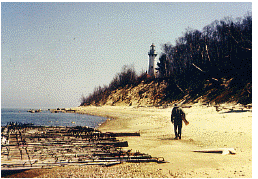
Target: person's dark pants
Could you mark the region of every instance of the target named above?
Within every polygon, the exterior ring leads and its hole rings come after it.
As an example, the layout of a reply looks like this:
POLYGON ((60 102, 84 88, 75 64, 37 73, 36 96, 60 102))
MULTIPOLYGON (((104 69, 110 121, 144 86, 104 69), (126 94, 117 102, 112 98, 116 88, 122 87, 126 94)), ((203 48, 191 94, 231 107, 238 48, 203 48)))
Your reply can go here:
POLYGON ((180 122, 175 122, 174 125, 175 138, 177 138, 181 139, 182 124, 182 121, 180 122))

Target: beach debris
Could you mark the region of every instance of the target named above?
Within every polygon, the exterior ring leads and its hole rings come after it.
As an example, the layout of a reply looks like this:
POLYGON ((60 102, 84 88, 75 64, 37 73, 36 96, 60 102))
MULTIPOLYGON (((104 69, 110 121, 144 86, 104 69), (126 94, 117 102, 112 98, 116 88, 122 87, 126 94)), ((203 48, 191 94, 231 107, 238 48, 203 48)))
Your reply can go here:
POLYGON ((43 111, 40 109, 34 110, 36 109, 31 109, 26 112, 34 113, 38 113, 43 111))
POLYGON ((252 110, 252 104, 244 105, 239 104, 235 105, 217 105, 213 106, 215 107, 217 112, 222 111, 225 113, 234 112, 249 112, 247 111, 251 112, 252 110))
POLYGON ((215 107, 217 112, 221 111, 223 109, 218 105, 213 106, 215 107))
POLYGON ((52 113, 75 113, 78 111, 76 109, 68 108, 59 108, 55 109, 50 109, 48 110, 52 113))
POLYGON ((2 139, 1 144, 1 171, 6 172, 15 170, 20 171, 37 168, 50 168, 54 166, 77 165, 97 165, 110 166, 119 164, 125 162, 132 162, 136 163, 141 162, 151 162, 162 163, 167 162, 162 158, 153 157, 147 154, 139 152, 132 152, 132 150, 124 149, 122 147, 128 147, 128 142, 119 140, 115 137, 126 136, 140 136, 140 133, 135 132, 131 133, 127 132, 119 133, 108 132, 104 133, 96 129, 82 126, 69 127, 55 126, 57 127, 49 126, 35 126, 32 124, 12 123, 8 123, 8 126, 1 126, 1 135, 2 139))
POLYGON ((207 149, 197 150, 193 152, 209 153, 221 153, 223 155, 232 154, 236 154, 236 152, 234 148, 216 148, 218 149, 214 148, 216 149, 207 149))
POLYGON ((193 106, 189 105, 182 105, 182 108, 191 108, 193 106))
POLYGON ((35 110, 31 109, 26 112, 35 113, 35 110))

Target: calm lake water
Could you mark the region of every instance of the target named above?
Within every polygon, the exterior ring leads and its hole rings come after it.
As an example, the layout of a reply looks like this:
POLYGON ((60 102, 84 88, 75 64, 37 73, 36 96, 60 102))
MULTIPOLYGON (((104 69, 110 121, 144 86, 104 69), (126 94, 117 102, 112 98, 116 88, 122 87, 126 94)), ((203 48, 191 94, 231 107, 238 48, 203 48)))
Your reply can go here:
POLYGON ((51 113, 50 111, 46 110, 39 113, 32 113, 26 112, 30 109, 18 109, 2 108, 1 111, 1 126, 5 126, 9 122, 10 122, 33 123, 34 125, 51 126, 88 126, 94 128, 105 121, 106 119, 107 118, 96 116, 92 116, 83 114, 69 113, 51 113))

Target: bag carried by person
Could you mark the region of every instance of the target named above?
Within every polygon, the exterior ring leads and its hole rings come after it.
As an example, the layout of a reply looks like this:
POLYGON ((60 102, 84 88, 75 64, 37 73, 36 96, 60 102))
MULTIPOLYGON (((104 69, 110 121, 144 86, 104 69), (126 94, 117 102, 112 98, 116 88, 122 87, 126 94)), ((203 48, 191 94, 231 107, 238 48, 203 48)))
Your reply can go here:
POLYGON ((185 115, 184 113, 183 115, 181 115, 183 122, 184 120, 185 125, 188 125, 190 123, 186 120, 185 115))

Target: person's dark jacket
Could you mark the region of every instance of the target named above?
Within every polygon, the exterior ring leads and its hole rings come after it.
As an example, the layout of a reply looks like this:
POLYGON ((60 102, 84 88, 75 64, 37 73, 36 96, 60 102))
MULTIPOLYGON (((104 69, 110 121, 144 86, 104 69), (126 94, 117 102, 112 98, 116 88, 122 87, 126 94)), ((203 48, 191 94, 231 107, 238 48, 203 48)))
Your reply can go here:
POLYGON ((171 122, 174 123, 182 123, 183 118, 185 118, 185 114, 181 108, 179 107, 174 107, 171 114, 171 122))

